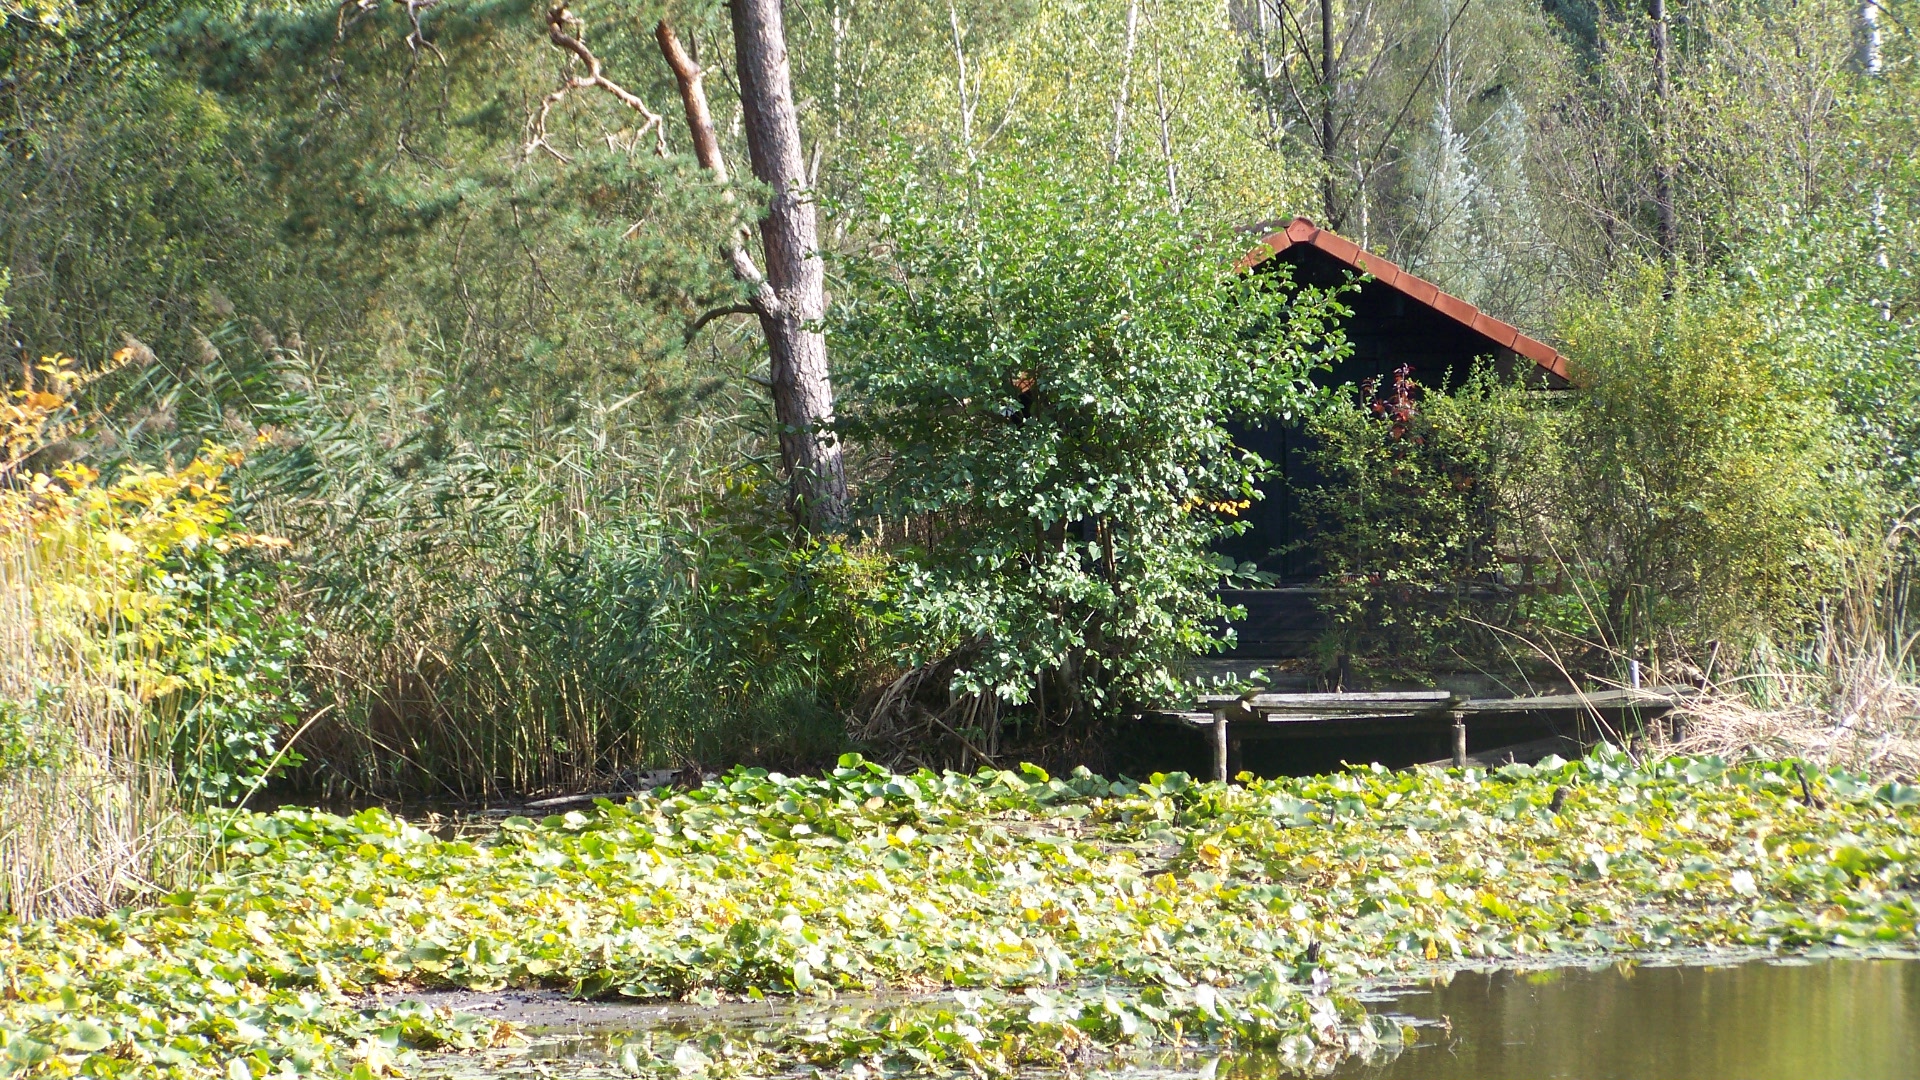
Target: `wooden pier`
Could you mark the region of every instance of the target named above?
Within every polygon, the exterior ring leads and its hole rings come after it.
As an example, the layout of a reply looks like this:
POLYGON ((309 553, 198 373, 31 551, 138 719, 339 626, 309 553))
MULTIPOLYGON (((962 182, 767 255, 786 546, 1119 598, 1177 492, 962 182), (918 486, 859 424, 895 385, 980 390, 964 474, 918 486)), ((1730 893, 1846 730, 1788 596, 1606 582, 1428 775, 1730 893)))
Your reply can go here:
POLYGON ((1333 693, 1277 693, 1199 696, 1193 711, 1173 714, 1183 723, 1206 732, 1211 737, 1214 777, 1226 781, 1235 745, 1244 740, 1261 740, 1398 735, 1421 737, 1451 735, 1452 765, 1497 761, 1501 749, 1544 756, 1551 746, 1576 746, 1576 739, 1558 730, 1550 737, 1469 754, 1469 731, 1474 727, 1509 728, 1518 720, 1611 732, 1661 717, 1697 689, 1669 686, 1533 696, 1477 699, 1446 690, 1333 693))

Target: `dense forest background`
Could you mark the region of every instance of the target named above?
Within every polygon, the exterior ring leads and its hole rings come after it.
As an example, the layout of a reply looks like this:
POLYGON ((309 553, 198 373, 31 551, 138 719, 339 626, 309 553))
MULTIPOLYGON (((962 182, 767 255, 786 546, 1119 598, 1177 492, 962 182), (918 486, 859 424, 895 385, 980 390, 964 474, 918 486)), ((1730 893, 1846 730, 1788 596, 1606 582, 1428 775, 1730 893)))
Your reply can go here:
POLYGON ((19 361, 7 471, 41 516, 68 499, 118 577, 63 577, 43 532, 13 571, 66 582, 67 638, 48 667, 48 592, 22 599, 7 697, 14 761, 50 761, 51 730, 87 710, 166 717, 134 723, 204 798, 241 798, 271 769, 314 791, 445 796, 590 785, 627 770, 740 760, 804 764, 908 728, 985 759, 1024 732, 1072 731, 1170 690, 1220 613, 1210 590, 1235 572, 1206 556, 1261 464, 1231 461, 1218 422, 1261 408, 1311 413, 1352 495, 1322 502, 1340 653, 1426 658, 1508 648, 1610 676, 1629 658, 1681 668, 1836 665, 1840 627, 1904 671, 1904 520, 1917 492, 1920 137, 1911 3, 1867 0, 1231 0, 792 0, 784 8, 801 133, 827 271, 827 336, 853 501, 831 529, 797 526, 786 498, 763 338, 729 254, 769 197, 750 174, 728 9, 709 2, 6 0, 0 34, 0 235, 6 342, 19 361), (1561 346, 1575 362, 1579 403, 1543 406, 1492 380, 1418 410, 1416 438, 1351 393, 1314 394, 1305 376, 1341 346, 1323 332, 1338 296, 1257 297, 1220 279, 1257 224, 1302 213, 1561 346), (702 70, 726 180, 698 156, 656 28, 668 23, 702 70), (1376 568, 1402 582, 1528 581, 1497 609, 1391 603, 1376 568), (561 27, 638 105, 580 81, 583 53, 556 46, 561 27))

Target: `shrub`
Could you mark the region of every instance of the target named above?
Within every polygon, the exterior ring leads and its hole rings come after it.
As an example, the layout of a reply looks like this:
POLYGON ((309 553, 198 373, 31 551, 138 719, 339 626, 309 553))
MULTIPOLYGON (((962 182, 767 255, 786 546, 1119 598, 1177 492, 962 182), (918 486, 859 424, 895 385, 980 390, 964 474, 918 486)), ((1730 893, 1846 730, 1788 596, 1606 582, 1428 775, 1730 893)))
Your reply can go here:
POLYGON ((1765 349, 1778 359, 1796 392, 1829 396, 1841 422, 1836 433, 1859 450, 1854 466, 1868 473, 1902 507, 1920 503, 1920 381, 1913 377, 1914 357, 1920 353, 1920 165, 1910 164, 1889 177, 1889 197, 1832 205, 1812 214, 1788 213, 1741 252, 1731 274, 1762 330, 1765 349))
POLYGON ((282 741, 300 701, 289 674, 301 637, 275 605, 278 542, 234 530, 223 476, 240 456, 211 449, 178 470, 133 470, 110 483, 84 464, 70 463, 47 473, 30 470, 34 455, 73 426, 72 394, 85 382, 64 360, 49 360, 28 371, 28 383, 8 397, 3 414, 9 486, 0 490, 0 910, 22 917, 101 910, 133 891, 179 880, 192 867, 185 814, 204 799, 231 799, 257 786, 284 753, 282 741))
POLYGON ((1533 394, 1480 368, 1455 393, 1429 392, 1402 367, 1384 385, 1372 380, 1355 393, 1334 397, 1307 418, 1309 470, 1321 483, 1299 494, 1310 546, 1322 572, 1323 602, 1333 624, 1322 648, 1335 666, 1354 656, 1389 656, 1406 665, 1433 662, 1452 652, 1490 645, 1480 626, 1508 626, 1523 616, 1540 567, 1540 532, 1553 501, 1549 488, 1558 465, 1558 416, 1533 394))
POLYGON ((292 664, 301 653, 300 626, 276 607, 276 567, 271 554, 285 542, 234 530, 221 475, 240 460, 239 454, 211 448, 182 469, 137 470, 104 485, 95 471, 77 462, 33 478, 4 511, 10 528, 20 530, 32 579, 34 614, 41 648, 67 651, 78 665, 103 674, 131 695, 149 730, 148 745, 165 751, 174 780, 191 797, 229 801, 258 786, 280 759, 296 764, 299 757, 281 746, 304 700, 292 683, 292 664))
POLYGON ((1221 424, 1236 416, 1290 410, 1306 397, 1308 372, 1339 347, 1327 334, 1332 298, 1231 269, 1245 246, 1230 230, 1164 209, 1163 195, 1120 179, 1084 187, 1005 165, 961 179, 951 193, 909 183, 873 194, 870 208, 885 225, 873 252, 844 264, 853 296, 841 305, 831 337, 851 391, 842 430, 880 469, 863 491, 867 523, 897 538, 897 654, 908 667, 950 663, 950 692, 1015 705, 1031 702, 1053 718, 1100 713, 1172 690, 1172 671, 1218 642, 1209 625, 1225 613, 1212 591, 1233 572, 1208 553, 1211 541, 1232 530, 1266 463, 1235 450, 1221 424))
POLYGON ((1535 395, 1477 375, 1455 394, 1428 393, 1402 378, 1311 415, 1312 464, 1325 483, 1302 497, 1335 624, 1326 646, 1332 657, 1373 656, 1419 666, 1465 650, 1481 662, 1498 642, 1476 635, 1493 626, 1537 639, 1564 633, 1599 646, 1598 659, 1720 639, 1796 638, 1816 621, 1818 603, 1839 589, 1858 537, 1878 538, 1875 477, 1857 466, 1849 425, 1828 384, 1806 377, 1812 362, 1743 287, 1650 272, 1626 280, 1569 311, 1562 330, 1575 384, 1569 392, 1535 395))
POLYGON ((1779 354, 1748 296, 1714 283, 1648 272, 1572 310, 1563 330, 1576 390, 1569 418, 1565 484, 1556 536, 1572 572, 1591 583, 1590 613, 1604 642, 1623 650, 1644 647, 1666 632, 1695 640, 1796 628, 1809 618, 1819 598, 1837 589, 1847 541, 1870 507, 1867 487, 1847 470, 1847 448, 1829 395, 1790 376, 1792 357, 1779 354))
POLYGON ((20 916, 100 910, 138 889, 177 880, 191 868, 185 814, 203 801, 233 799, 257 787, 276 763, 294 759, 282 742, 301 702, 290 669, 302 643, 297 625, 279 611, 276 553, 284 543, 234 529, 225 477, 241 455, 211 447, 182 468, 130 470, 111 482, 80 462, 38 472, 33 465, 80 426, 73 398, 89 381, 64 358, 50 358, 25 370, 25 382, 0 405, 0 439, 7 449, 0 492, 0 910, 20 916))

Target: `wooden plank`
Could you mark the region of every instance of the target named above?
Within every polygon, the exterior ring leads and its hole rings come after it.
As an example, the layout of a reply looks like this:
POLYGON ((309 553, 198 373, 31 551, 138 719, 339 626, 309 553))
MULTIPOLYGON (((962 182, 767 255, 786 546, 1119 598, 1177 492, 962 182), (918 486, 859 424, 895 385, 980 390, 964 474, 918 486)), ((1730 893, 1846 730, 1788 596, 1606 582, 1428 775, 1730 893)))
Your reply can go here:
POLYGON ((1197 697, 1196 705, 1210 715, 1214 709, 1238 707, 1251 711, 1344 714, 1451 707, 1470 712, 1515 712, 1576 709, 1609 709, 1671 705, 1699 693, 1696 688, 1681 686, 1506 698, 1473 698, 1443 690, 1336 693, 1270 693, 1247 695, 1208 694, 1197 697))
POLYGON ((1216 716, 1224 713, 1233 725, 1233 738, 1255 740, 1360 737, 1379 735, 1442 736, 1457 721, 1499 724, 1556 717, 1571 721, 1598 713, 1615 717, 1636 711, 1644 718, 1658 716, 1698 690, 1686 686, 1496 699, 1471 699, 1441 690, 1367 693, 1311 693, 1202 696, 1199 700, 1207 710, 1172 714, 1191 726, 1214 728, 1216 716))
POLYGON ((1457 707, 1469 713, 1485 713, 1572 710, 1610 710, 1628 708, 1670 708, 1681 700, 1699 693, 1694 687, 1660 687, 1635 690, 1628 689, 1557 695, 1495 699, 1474 699, 1463 702, 1457 707))
POLYGON ((1377 711, 1384 708, 1430 707, 1443 708, 1447 703, 1461 698, 1445 690, 1353 693, 1272 693, 1248 695, 1202 695, 1197 700, 1198 707, 1207 710, 1236 706, 1250 710, 1269 711, 1316 711, 1345 713, 1377 711))
MULTIPOLYGON (((1446 713, 1348 714, 1299 720, 1287 717, 1232 721, 1232 740, 1236 746, 1259 742, 1274 742, 1404 736, 1409 738, 1444 739, 1451 726, 1446 713)), ((1210 757, 1213 722, 1211 714, 1197 713, 1173 714, 1161 713, 1161 718, 1178 722, 1200 735, 1210 757)), ((1504 717, 1499 721, 1487 717, 1489 723, 1504 722, 1504 717)))
POLYGON ((1392 720, 1425 720, 1437 723, 1446 719, 1447 715, 1444 711, 1422 710, 1376 710, 1356 712, 1265 712, 1256 714, 1260 725, 1294 725, 1327 723, 1340 724, 1365 719, 1392 720))

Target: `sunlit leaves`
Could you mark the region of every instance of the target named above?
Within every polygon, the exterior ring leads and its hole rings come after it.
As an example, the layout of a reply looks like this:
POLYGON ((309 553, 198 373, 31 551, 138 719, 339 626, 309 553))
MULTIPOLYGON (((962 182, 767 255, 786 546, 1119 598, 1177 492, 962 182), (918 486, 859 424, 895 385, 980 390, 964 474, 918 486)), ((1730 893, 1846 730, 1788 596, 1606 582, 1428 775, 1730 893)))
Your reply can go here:
MULTIPOLYGON (((103 693, 118 708, 139 709, 139 739, 117 741, 111 768, 172 768, 174 779, 194 797, 222 798, 245 790, 269 768, 299 698, 291 686, 290 662, 300 652, 301 626, 276 611, 271 559, 253 556, 285 547, 285 540, 241 531, 232 520, 226 473, 242 462, 242 453, 210 445, 185 465, 163 469, 133 468, 110 480, 80 462, 21 477, 22 483, 0 496, 0 536, 32 571, 19 575, 24 599, 32 608, 35 655, 43 658, 73 656, 105 691, 73 682, 53 697, 103 693), (151 747, 163 760, 135 759, 136 747, 151 747)), ((74 722, 47 701, 15 704, 40 744, 56 743, 74 722)), ((0 772, 15 764, 6 741, 0 741, 0 772)), ((297 764, 297 754, 278 759, 297 764)))
POLYGON ((10 928, 0 946, 16 997, 0 1003, 0 1032, 9 1061, 213 1076, 240 1050, 265 1067, 300 1055, 316 1071, 348 1071, 374 1057, 495 1042, 495 1026, 416 1006, 365 1013, 352 996, 376 984, 548 987, 604 998, 700 1000, 795 992, 826 1002, 834 991, 961 990, 952 995, 835 1012, 769 1033, 657 1034, 620 1051, 632 1069, 666 1076, 763 1074, 805 1063, 927 1073, 1036 1069, 1143 1045, 1271 1046, 1304 1062, 1334 1046, 1391 1043, 1393 1032, 1315 984, 1330 977, 1335 987, 1442 963, 1688 946, 1913 948, 1920 881, 1920 809, 1844 774, 1812 774, 1816 803, 1807 805, 1789 767, 1681 760, 1642 765, 1610 750, 1582 761, 1459 772, 1368 770, 1225 787, 1173 774, 1135 782, 1027 771, 896 775, 853 757, 818 779, 739 769, 707 787, 441 837, 376 810, 345 818, 302 810, 228 816, 220 827, 230 869, 203 887, 117 919, 10 928))
POLYGON ((910 667, 954 657, 952 689, 1018 704, 1049 695, 1110 712, 1118 703, 1161 696, 1173 686, 1168 671, 1214 643, 1213 625, 1226 611, 1213 591, 1236 571, 1209 550, 1214 541, 1245 529, 1238 517, 1269 464, 1233 445, 1225 424, 1294 410, 1313 394, 1309 374, 1345 351, 1342 338, 1327 329, 1341 309, 1334 296, 1312 289, 1290 290, 1278 275, 1235 273, 1248 241, 1218 219, 1167 209, 1154 188, 1119 177, 1083 183, 1029 163, 1004 162, 933 182, 910 175, 871 186, 864 207, 887 225, 869 253, 840 260, 849 286, 836 311, 833 338, 848 395, 840 430, 888 464, 867 486, 868 512, 875 522, 921 521, 925 539, 898 553, 899 580, 888 596, 899 613, 898 653, 910 667))

